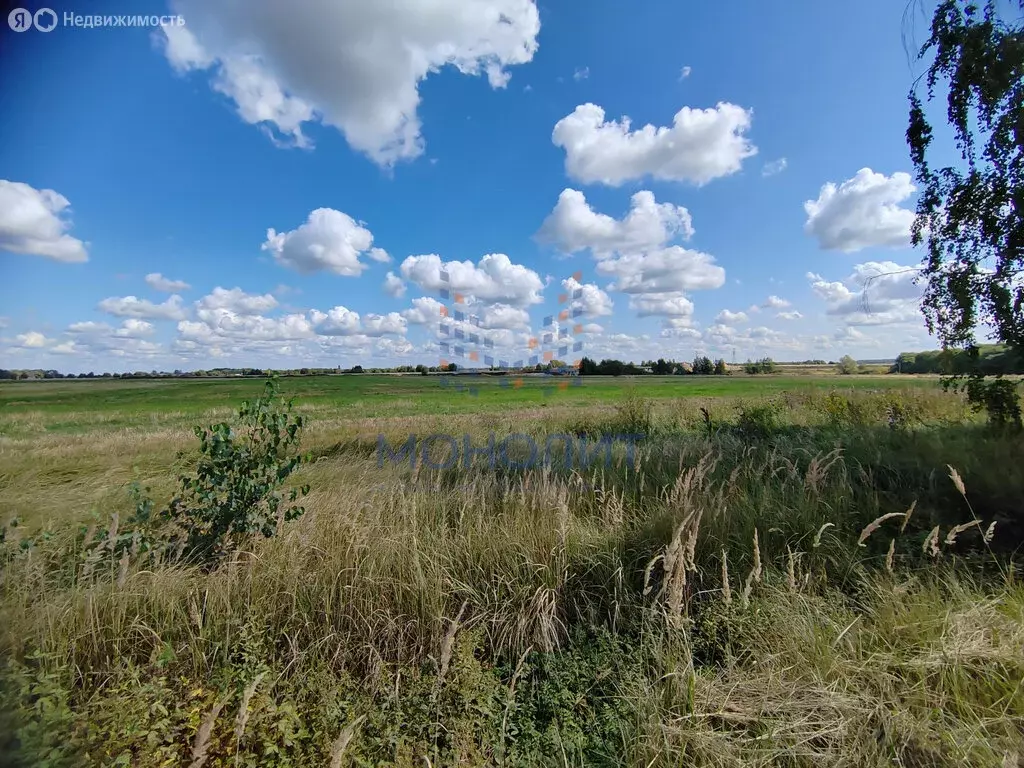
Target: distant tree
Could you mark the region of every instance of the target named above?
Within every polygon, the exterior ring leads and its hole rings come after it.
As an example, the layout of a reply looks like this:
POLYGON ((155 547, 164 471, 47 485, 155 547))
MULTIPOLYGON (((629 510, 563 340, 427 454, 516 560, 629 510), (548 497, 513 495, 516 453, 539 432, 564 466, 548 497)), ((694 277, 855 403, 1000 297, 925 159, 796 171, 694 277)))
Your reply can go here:
POLYGON ((777 370, 777 366, 771 357, 765 357, 755 362, 749 361, 743 366, 746 373, 754 375, 759 374, 768 374, 773 373, 777 370))
POLYGON ((594 360, 588 357, 583 357, 580 362, 579 371, 579 375, 598 375, 599 372, 598 365, 594 360))
POLYGON ((857 362, 851 355, 846 355, 842 357, 837 365, 837 370, 840 375, 850 375, 858 373, 859 367, 857 362))
POLYGON ((349 372, 355 374, 362 374, 364 371, 362 367, 363 366, 357 365, 351 368, 349 372))
POLYGON ((428 375, 428 371, 426 365, 420 364, 415 367, 416 372, 422 375, 428 375))
POLYGON ((724 359, 720 358, 715 362, 714 371, 714 375, 728 375, 729 371, 726 363, 724 359))
POLYGON ((706 356, 696 356, 692 365, 692 373, 696 375, 714 375, 714 364, 710 358, 706 356))
POLYGON ((457 363, 451 362, 446 366, 445 371, 452 373, 457 372, 458 368, 457 363))

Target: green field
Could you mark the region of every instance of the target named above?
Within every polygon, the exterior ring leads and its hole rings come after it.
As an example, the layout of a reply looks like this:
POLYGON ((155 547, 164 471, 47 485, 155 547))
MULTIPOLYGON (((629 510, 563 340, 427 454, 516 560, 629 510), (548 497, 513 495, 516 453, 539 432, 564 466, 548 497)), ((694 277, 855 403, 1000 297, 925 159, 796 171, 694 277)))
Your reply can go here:
POLYGON ((18 382, 0 388, 0 566, 0 763, 27 766, 497 765, 510 766, 1011 766, 1024 752, 1024 595, 1016 553, 1024 539, 1024 447, 1019 434, 990 429, 959 395, 943 391, 936 379, 907 376, 660 377, 559 379, 527 377, 510 387, 489 379, 461 379, 476 395, 434 377, 346 375, 281 379, 280 387, 307 423, 298 435, 307 458, 285 487, 308 486, 304 514, 255 535, 226 537, 222 557, 202 559, 170 546, 190 518, 214 507, 216 488, 161 518, 183 477, 198 477, 203 464, 193 427, 227 420, 240 437, 239 406, 262 392, 261 380, 93 380, 18 382), (608 463, 512 467, 460 461, 444 469, 381 461, 376 443, 432 434, 470 435, 478 447, 491 436, 571 434, 584 454, 610 456, 608 463), (592 453, 602 435, 644 434, 635 464, 616 445, 610 454, 592 453), (153 503, 132 500, 134 482, 153 503))
MULTIPOLYGON (((828 390, 853 391, 938 387, 936 378, 906 376, 813 376, 725 377, 669 376, 569 378, 544 376, 511 378, 484 376, 342 375, 287 378, 282 381, 286 393, 297 398, 304 408, 343 418, 369 418, 434 414, 461 414, 543 406, 578 408, 615 402, 625 389, 633 388, 646 397, 658 400, 694 398, 750 398, 782 393, 796 394, 828 390)), ((159 422, 193 418, 257 395, 263 386, 262 379, 94 380, 16 382, 0 385, 0 434, 12 434, 38 415, 47 430, 75 430, 78 425, 100 423, 111 428, 151 425, 155 419, 159 422)))

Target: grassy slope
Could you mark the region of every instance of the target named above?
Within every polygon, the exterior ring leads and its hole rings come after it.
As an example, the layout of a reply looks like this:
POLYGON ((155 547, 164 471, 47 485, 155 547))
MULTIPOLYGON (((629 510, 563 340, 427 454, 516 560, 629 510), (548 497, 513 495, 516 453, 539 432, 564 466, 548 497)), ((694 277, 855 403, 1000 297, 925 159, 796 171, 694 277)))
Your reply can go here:
POLYGON ((0 514, 21 514, 35 544, 3 549, 0 615, 0 650, 13 661, 3 672, 0 758, 34 765, 190 763, 208 717, 207 765, 373 765, 623 765, 1003 765, 1024 752, 1024 595, 1006 557, 1020 537, 1024 450, 1018 437, 988 435, 960 400, 916 379, 644 379, 634 382, 650 403, 630 395, 627 381, 598 379, 545 397, 536 379, 515 390, 486 386, 476 397, 419 378, 365 377, 290 379, 284 385, 312 418, 304 445, 317 458, 298 478, 312 486, 305 517, 211 573, 141 562, 105 563, 86 577, 75 522, 109 525, 111 512, 129 512, 124 483, 138 476, 163 500, 195 454, 191 423, 230 416, 240 398, 256 394, 259 382, 48 382, 0 388, 0 514), (638 474, 623 466, 579 478, 557 472, 509 478, 476 466, 440 474, 376 464, 373 448, 379 431, 397 439, 410 432, 489 433, 619 429, 625 426, 649 433, 638 474), (948 532, 973 516, 997 524, 991 555, 973 527, 947 546, 948 532), (867 522, 917 502, 912 517, 886 521, 860 548, 856 540, 867 522), (941 525, 937 558, 921 550, 934 525, 941 525), (966 482, 966 500, 945 475, 955 465, 966 482), (702 406, 712 415, 713 436, 704 436, 702 406), (893 572, 884 564, 892 540, 893 572))

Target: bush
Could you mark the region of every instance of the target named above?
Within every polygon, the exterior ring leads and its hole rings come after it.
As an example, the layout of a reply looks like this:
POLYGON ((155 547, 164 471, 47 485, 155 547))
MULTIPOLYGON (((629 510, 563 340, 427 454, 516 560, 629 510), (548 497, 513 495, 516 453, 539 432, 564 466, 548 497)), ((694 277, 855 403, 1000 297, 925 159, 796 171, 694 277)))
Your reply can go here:
POLYGON ((760 404, 742 407, 737 422, 737 429, 743 434, 749 437, 764 438, 776 433, 781 427, 782 423, 780 405, 774 401, 767 401, 760 404))
POLYGON ((841 375, 848 375, 857 374, 859 367, 857 362, 851 355, 846 355, 842 357, 837 365, 837 372, 841 375))
POLYGON ((771 357, 766 357, 754 362, 748 361, 744 367, 745 372, 752 375, 761 374, 770 374, 776 371, 777 367, 771 357))

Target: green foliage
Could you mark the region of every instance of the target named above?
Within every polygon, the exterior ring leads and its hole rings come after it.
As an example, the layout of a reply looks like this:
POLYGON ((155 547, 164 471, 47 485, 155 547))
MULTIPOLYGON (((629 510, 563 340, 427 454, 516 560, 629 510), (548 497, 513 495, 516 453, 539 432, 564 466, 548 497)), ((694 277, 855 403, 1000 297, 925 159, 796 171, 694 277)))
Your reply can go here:
POLYGON ((729 372, 725 360, 720 357, 715 363, 713 374, 717 375, 728 375, 729 372))
POLYGON ((754 438, 764 438, 769 437, 779 431, 782 426, 782 409, 780 404, 775 401, 770 400, 760 403, 741 407, 737 423, 737 429, 743 435, 754 438))
POLYGON ((273 536, 284 522, 302 516, 304 508, 293 503, 308 492, 308 486, 291 489, 285 500, 280 491, 286 480, 301 464, 305 457, 297 453, 304 417, 292 414, 293 400, 281 402, 276 379, 268 379, 262 394, 253 401, 245 401, 239 411, 238 430, 224 422, 193 430, 200 441, 200 457, 193 474, 179 476, 180 490, 164 514, 164 519, 182 530, 187 557, 203 560, 216 559, 231 549, 241 539, 250 535, 273 536))
POLYGON ((713 375, 715 372, 714 364, 710 358, 706 356, 696 356, 692 365, 692 373, 695 375, 713 375))
POLYGON ((841 375, 849 375, 858 373, 859 367, 857 362, 851 355, 844 355, 837 365, 837 372, 841 375))
POLYGON ((621 434, 644 435, 651 435, 655 427, 653 415, 653 405, 650 399, 642 396, 635 389, 629 389, 622 398, 616 407, 615 431, 621 434))
POLYGON ((893 373, 914 374, 941 374, 961 376, 977 373, 984 375, 999 375, 1024 374, 1024 356, 1018 351, 1006 345, 978 345, 973 348, 936 350, 913 353, 901 353, 889 371, 893 373))
POLYGON ((753 375, 758 374, 770 374, 776 372, 777 367, 774 361, 769 357, 765 357, 757 361, 753 362, 748 361, 744 366, 745 373, 753 375))
POLYGON ((1015 382, 999 377, 987 381, 982 375, 975 375, 968 378, 965 388, 969 401, 976 410, 986 412, 991 424, 999 428, 1013 427, 1019 430, 1022 425, 1020 399, 1015 382))
MULTIPOLYGON (((947 148, 933 148, 935 136, 918 93, 911 91, 907 139, 920 188, 913 238, 914 245, 927 243, 927 258, 921 275, 927 280, 923 306, 929 330, 938 334, 945 347, 970 346, 979 322, 993 327, 999 339, 1019 349, 1024 346, 1024 288, 1019 279, 1024 260, 1024 207, 1021 203, 1024 172, 1024 16, 1009 23, 1002 18, 994 0, 980 4, 974 0, 942 0, 934 11, 929 37, 918 53, 919 60, 933 55, 926 75, 927 99, 932 101, 937 86, 947 93, 947 118, 962 160, 961 166, 931 167, 929 152, 948 158, 947 148)), ((1024 0, 1015 2, 1024 11, 1024 0)))

